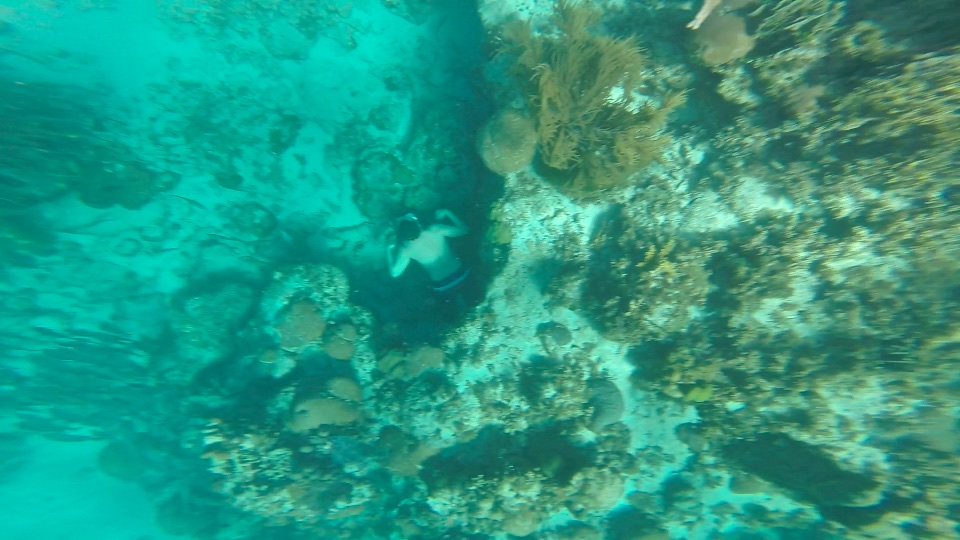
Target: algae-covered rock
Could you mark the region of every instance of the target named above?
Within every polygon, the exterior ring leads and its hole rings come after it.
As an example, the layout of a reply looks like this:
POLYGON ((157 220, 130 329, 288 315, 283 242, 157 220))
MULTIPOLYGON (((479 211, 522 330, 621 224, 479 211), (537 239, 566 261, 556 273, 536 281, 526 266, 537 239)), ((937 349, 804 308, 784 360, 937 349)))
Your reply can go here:
POLYGON ((235 348, 237 331, 244 325, 251 314, 258 296, 254 282, 248 282, 240 276, 218 275, 199 281, 187 288, 175 302, 175 308, 171 317, 171 327, 176 340, 176 356, 171 359, 171 367, 166 377, 188 383, 200 371, 225 358, 235 348))
POLYGON ((673 237, 660 238, 651 234, 621 206, 612 206, 596 219, 590 243, 590 257, 587 275, 581 286, 581 307, 595 327, 608 339, 625 342, 637 342, 683 330, 701 315, 710 287, 706 263, 714 247, 683 244, 673 237))
POLYGON ((397 156, 386 152, 372 152, 365 155, 355 163, 352 173, 354 190, 354 201, 363 214, 371 218, 382 218, 400 214, 401 209, 405 208, 405 191, 417 181, 414 174, 397 156))

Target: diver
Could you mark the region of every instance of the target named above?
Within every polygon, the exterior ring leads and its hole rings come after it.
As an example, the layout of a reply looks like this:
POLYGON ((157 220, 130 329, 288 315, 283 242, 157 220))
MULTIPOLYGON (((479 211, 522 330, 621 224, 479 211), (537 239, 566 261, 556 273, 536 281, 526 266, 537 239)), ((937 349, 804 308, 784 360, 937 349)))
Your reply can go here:
POLYGON ((450 247, 447 239, 462 236, 469 232, 469 228, 455 215, 450 210, 440 209, 435 212, 435 222, 424 229, 417 217, 410 212, 398 220, 395 228, 396 242, 389 245, 387 249, 387 257, 391 276, 397 278, 405 272, 411 260, 420 264, 431 280, 431 288, 444 303, 462 313, 473 304, 475 299, 473 281, 470 271, 450 247))

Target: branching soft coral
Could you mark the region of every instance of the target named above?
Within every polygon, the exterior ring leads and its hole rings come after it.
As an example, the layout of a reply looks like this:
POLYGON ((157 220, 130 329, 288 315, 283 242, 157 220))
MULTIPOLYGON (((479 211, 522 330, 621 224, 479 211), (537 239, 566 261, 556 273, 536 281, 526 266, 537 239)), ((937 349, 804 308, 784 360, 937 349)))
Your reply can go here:
POLYGON ((599 22, 600 13, 581 4, 559 0, 554 21, 558 31, 551 35, 535 34, 528 24, 518 23, 507 28, 504 35, 505 51, 515 56, 514 69, 519 80, 528 83, 529 108, 536 120, 541 164, 545 166, 545 175, 569 194, 580 195, 596 191, 620 182, 652 161, 661 144, 657 135, 671 109, 682 103, 682 94, 665 95, 659 108, 650 100, 636 100, 633 93, 641 81, 641 74, 647 61, 632 38, 619 39, 588 31, 599 22))

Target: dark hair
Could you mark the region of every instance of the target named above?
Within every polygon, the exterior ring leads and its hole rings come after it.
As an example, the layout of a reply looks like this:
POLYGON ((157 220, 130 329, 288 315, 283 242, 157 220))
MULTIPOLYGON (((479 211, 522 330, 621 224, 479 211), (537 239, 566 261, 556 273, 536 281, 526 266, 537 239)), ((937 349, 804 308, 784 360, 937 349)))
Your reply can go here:
POLYGON ((398 219, 395 230, 398 241, 403 242, 408 242, 414 240, 419 237, 422 232, 422 227, 419 221, 415 215, 409 213, 398 219))

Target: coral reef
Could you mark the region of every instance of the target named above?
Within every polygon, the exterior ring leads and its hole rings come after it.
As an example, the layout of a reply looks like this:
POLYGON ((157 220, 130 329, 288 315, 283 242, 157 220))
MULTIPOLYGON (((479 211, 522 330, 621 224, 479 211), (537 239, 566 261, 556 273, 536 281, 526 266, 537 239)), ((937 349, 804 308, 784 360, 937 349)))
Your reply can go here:
POLYGON ((259 334, 266 329, 269 334, 251 342, 261 344, 252 367, 278 381, 269 393, 261 389, 246 398, 257 401, 264 408, 253 417, 212 419, 203 432, 203 451, 211 471, 219 477, 214 489, 230 498, 237 508, 262 516, 271 525, 297 524, 321 532, 335 530, 338 521, 373 509, 382 489, 374 487, 379 481, 369 461, 377 456, 366 447, 373 445, 374 432, 364 419, 365 399, 364 386, 369 385, 374 356, 369 348, 370 316, 348 303, 349 288, 344 274, 331 266, 295 266, 276 271, 263 294, 250 331, 259 334), (342 354, 342 343, 331 350, 331 340, 350 341, 350 355, 342 354))
MULTIPOLYGON (((957 432, 960 347, 957 185, 959 53, 956 11, 947 0, 929 2, 940 17, 920 17, 896 1, 786 0, 693 5, 664 2, 550 2, 480 3, 498 54, 484 67, 497 104, 475 103, 463 80, 447 81, 449 65, 471 57, 453 51, 429 70, 430 46, 454 50, 452 18, 468 10, 428 1, 313 4, 225 1, 160 3, 163 27, 208 53, 169 59, 173 82, 144 86, 149 113, 95 119, 83 115, 98 98, 60 86, 2 87, 0 109, 23 123, 0 126, 4 247, 4 307, 0 400, 13 428, 60 441, 104 439, 97 463, 102 471, 148 490, 164 531, 209 540, 248 538, 645 538, 956 538, 960 530, 957 432), (477 251, 464 259, 488 284, 483 301, 425 338, 408 319, 433 321, 432 300, 385 275, 380 236, 396 213, 451 202, 470 209, 477 251), (372 64, 386 42, 398 49, 390 64, 372 64), (377 25, 386 19, 417 38, 407 41, 377 25), (43 160, 43 146, 62 148, 61 160, 43 160), (186 69, 196 63, 216 81, 186 69)), ((3 432, 7 475, 26 451, 19 435, 3 432)), ((14 18, 0 24, 2 40, 23 29, 14 18)))

